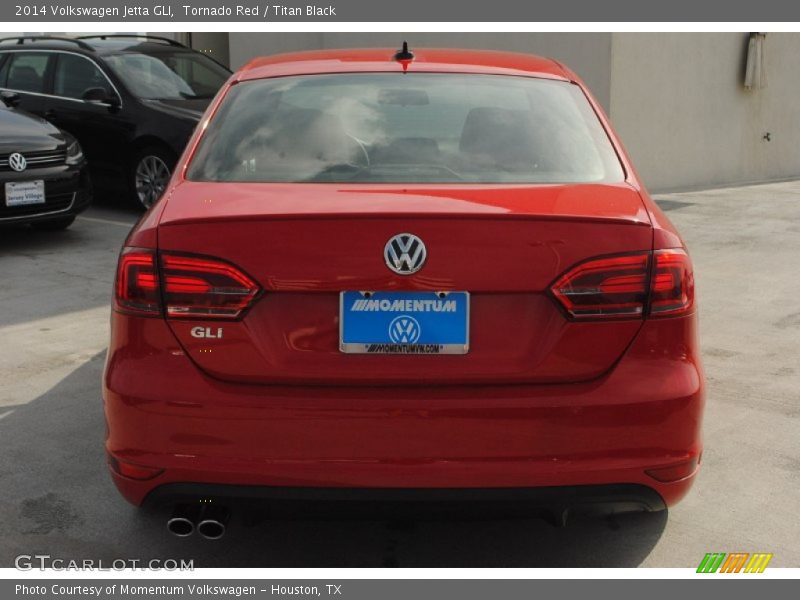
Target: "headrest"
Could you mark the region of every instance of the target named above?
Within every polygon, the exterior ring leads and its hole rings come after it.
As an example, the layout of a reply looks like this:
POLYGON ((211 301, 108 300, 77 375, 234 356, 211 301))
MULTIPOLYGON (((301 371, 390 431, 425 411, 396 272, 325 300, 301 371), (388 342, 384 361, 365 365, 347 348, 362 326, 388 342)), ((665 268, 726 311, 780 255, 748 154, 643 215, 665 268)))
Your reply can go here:
POLYGON ((535 160, 534 138, 529 113, 525 111, 490 107, 479 107, 470 110, 465 121, 459 145, 461 152, 472 155, 485 162, 493 162, 510 167, 516 165, 529 164, 535 160))

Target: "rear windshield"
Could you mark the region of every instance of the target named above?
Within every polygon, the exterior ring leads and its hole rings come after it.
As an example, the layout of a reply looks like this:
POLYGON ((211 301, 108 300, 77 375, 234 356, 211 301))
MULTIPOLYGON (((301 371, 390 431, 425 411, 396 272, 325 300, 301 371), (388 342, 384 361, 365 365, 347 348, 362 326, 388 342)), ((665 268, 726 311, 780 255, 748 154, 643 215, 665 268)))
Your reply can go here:
POLYGON ((188 173, 190 180, 232 182, 304 182, 541 183, 617 182, 624 178, 622 168, 605 132, 580 88, 571 83, 526 77, 428 73, 377 73, 303 76, 256 80, 234 85, 204 135, 188 173))

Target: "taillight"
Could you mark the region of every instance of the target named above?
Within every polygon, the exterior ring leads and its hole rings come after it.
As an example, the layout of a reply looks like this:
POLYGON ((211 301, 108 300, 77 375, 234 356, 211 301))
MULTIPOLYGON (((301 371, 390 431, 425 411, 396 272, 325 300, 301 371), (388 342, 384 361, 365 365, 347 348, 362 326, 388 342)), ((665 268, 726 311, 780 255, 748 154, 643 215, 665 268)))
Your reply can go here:
POLYGON ((155 262, 155 255, 153 251, 135 248, 125 248, 119 258, 115 290, 115 302, 117 310, 131 314, 154 315, 160 314, 160 301, 159 280, 155 262))
POLYGON ((694 282, 691 262, 686 252, 680 249, 654 251, 654 262, 649 314, 655 317, 668 316, 689 312, 693 308, 694 298, 694 282))
POLYGON ((155 251, 135 248, 125 248, 121 254, 118 267, 115 300, 117 310, 131 314, 146 315, 161 315, 163 310, 168 318, 237 319, 249 307, 260 292, 259 285, 239 269, 225 261, 203 256, 192 256, 163 253, 157 260, 155 251))
POLYGON ((551 287, 551 292, 570 317, 577 320, 624 318, 640 319, 647 315, 655 317, 683 314, 691 311, 694 299, 694 286, 691 263, 687 254, 681 248, 592 259, 579 264, 560 277, 551 287))
POLYGON ((233 265, 213 258, 167 254, 161 254, 161 269, 164 303, 167 317, 178 318, 219 318, 234 319, 239 317, 251 304, 260 291, 259 286, 249 277, 233 265))
POLYGON ((595 259, 579 264, 556 281, 550 290, 572 318, 579 319, 638 317, 643 316, 647 293, 649 253, 643 253, 595 259))

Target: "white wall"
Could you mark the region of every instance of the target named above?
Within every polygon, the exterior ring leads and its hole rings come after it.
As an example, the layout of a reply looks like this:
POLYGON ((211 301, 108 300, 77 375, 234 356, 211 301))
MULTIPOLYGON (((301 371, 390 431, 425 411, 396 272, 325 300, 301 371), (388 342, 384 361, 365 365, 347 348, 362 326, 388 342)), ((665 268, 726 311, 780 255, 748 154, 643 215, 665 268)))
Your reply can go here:
POLYGON ((800 35, 793 33, 769 33, 765 39, 767 88, 747 92, 743 86, 744 68, 748 35, 744 33, 618 33, 613 35, 610 113, 612 120, 646 185, 652 190, 658 191, 800 177, 800 35), (766 132, 770 132, 771 142, 761 139, 766 132))
POLYGON ((230 54, 231 68, 236 69, 255 56, 302 50, 355 47, 399 47, 405 39, 412 47, 436 47, 481 48, 529 53, 552 57, 568 65, 583 78, 604 106, 608 105, 610 94, 611 33, 372 33, 230 33, 230 54))

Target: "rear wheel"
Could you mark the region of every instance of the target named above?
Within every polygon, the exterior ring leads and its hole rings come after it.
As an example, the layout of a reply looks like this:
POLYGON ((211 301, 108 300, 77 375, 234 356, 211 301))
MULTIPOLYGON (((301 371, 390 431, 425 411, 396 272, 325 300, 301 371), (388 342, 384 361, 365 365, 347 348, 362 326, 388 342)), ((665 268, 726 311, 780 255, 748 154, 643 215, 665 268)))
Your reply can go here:
POLYGON ((75 216, 69 216, 51 220, 39 222, 35 222, 31 224, 33 229, 44 231, 59 231, 67 228, 75 221, 75 216))
POLYGON ((157 147, 148 147, 136 154, 131 164, 131 186, 135 200, 146 209, 153 205, 163 193, 170 178, 175 159, 173 155, 166 149, 157 147))

